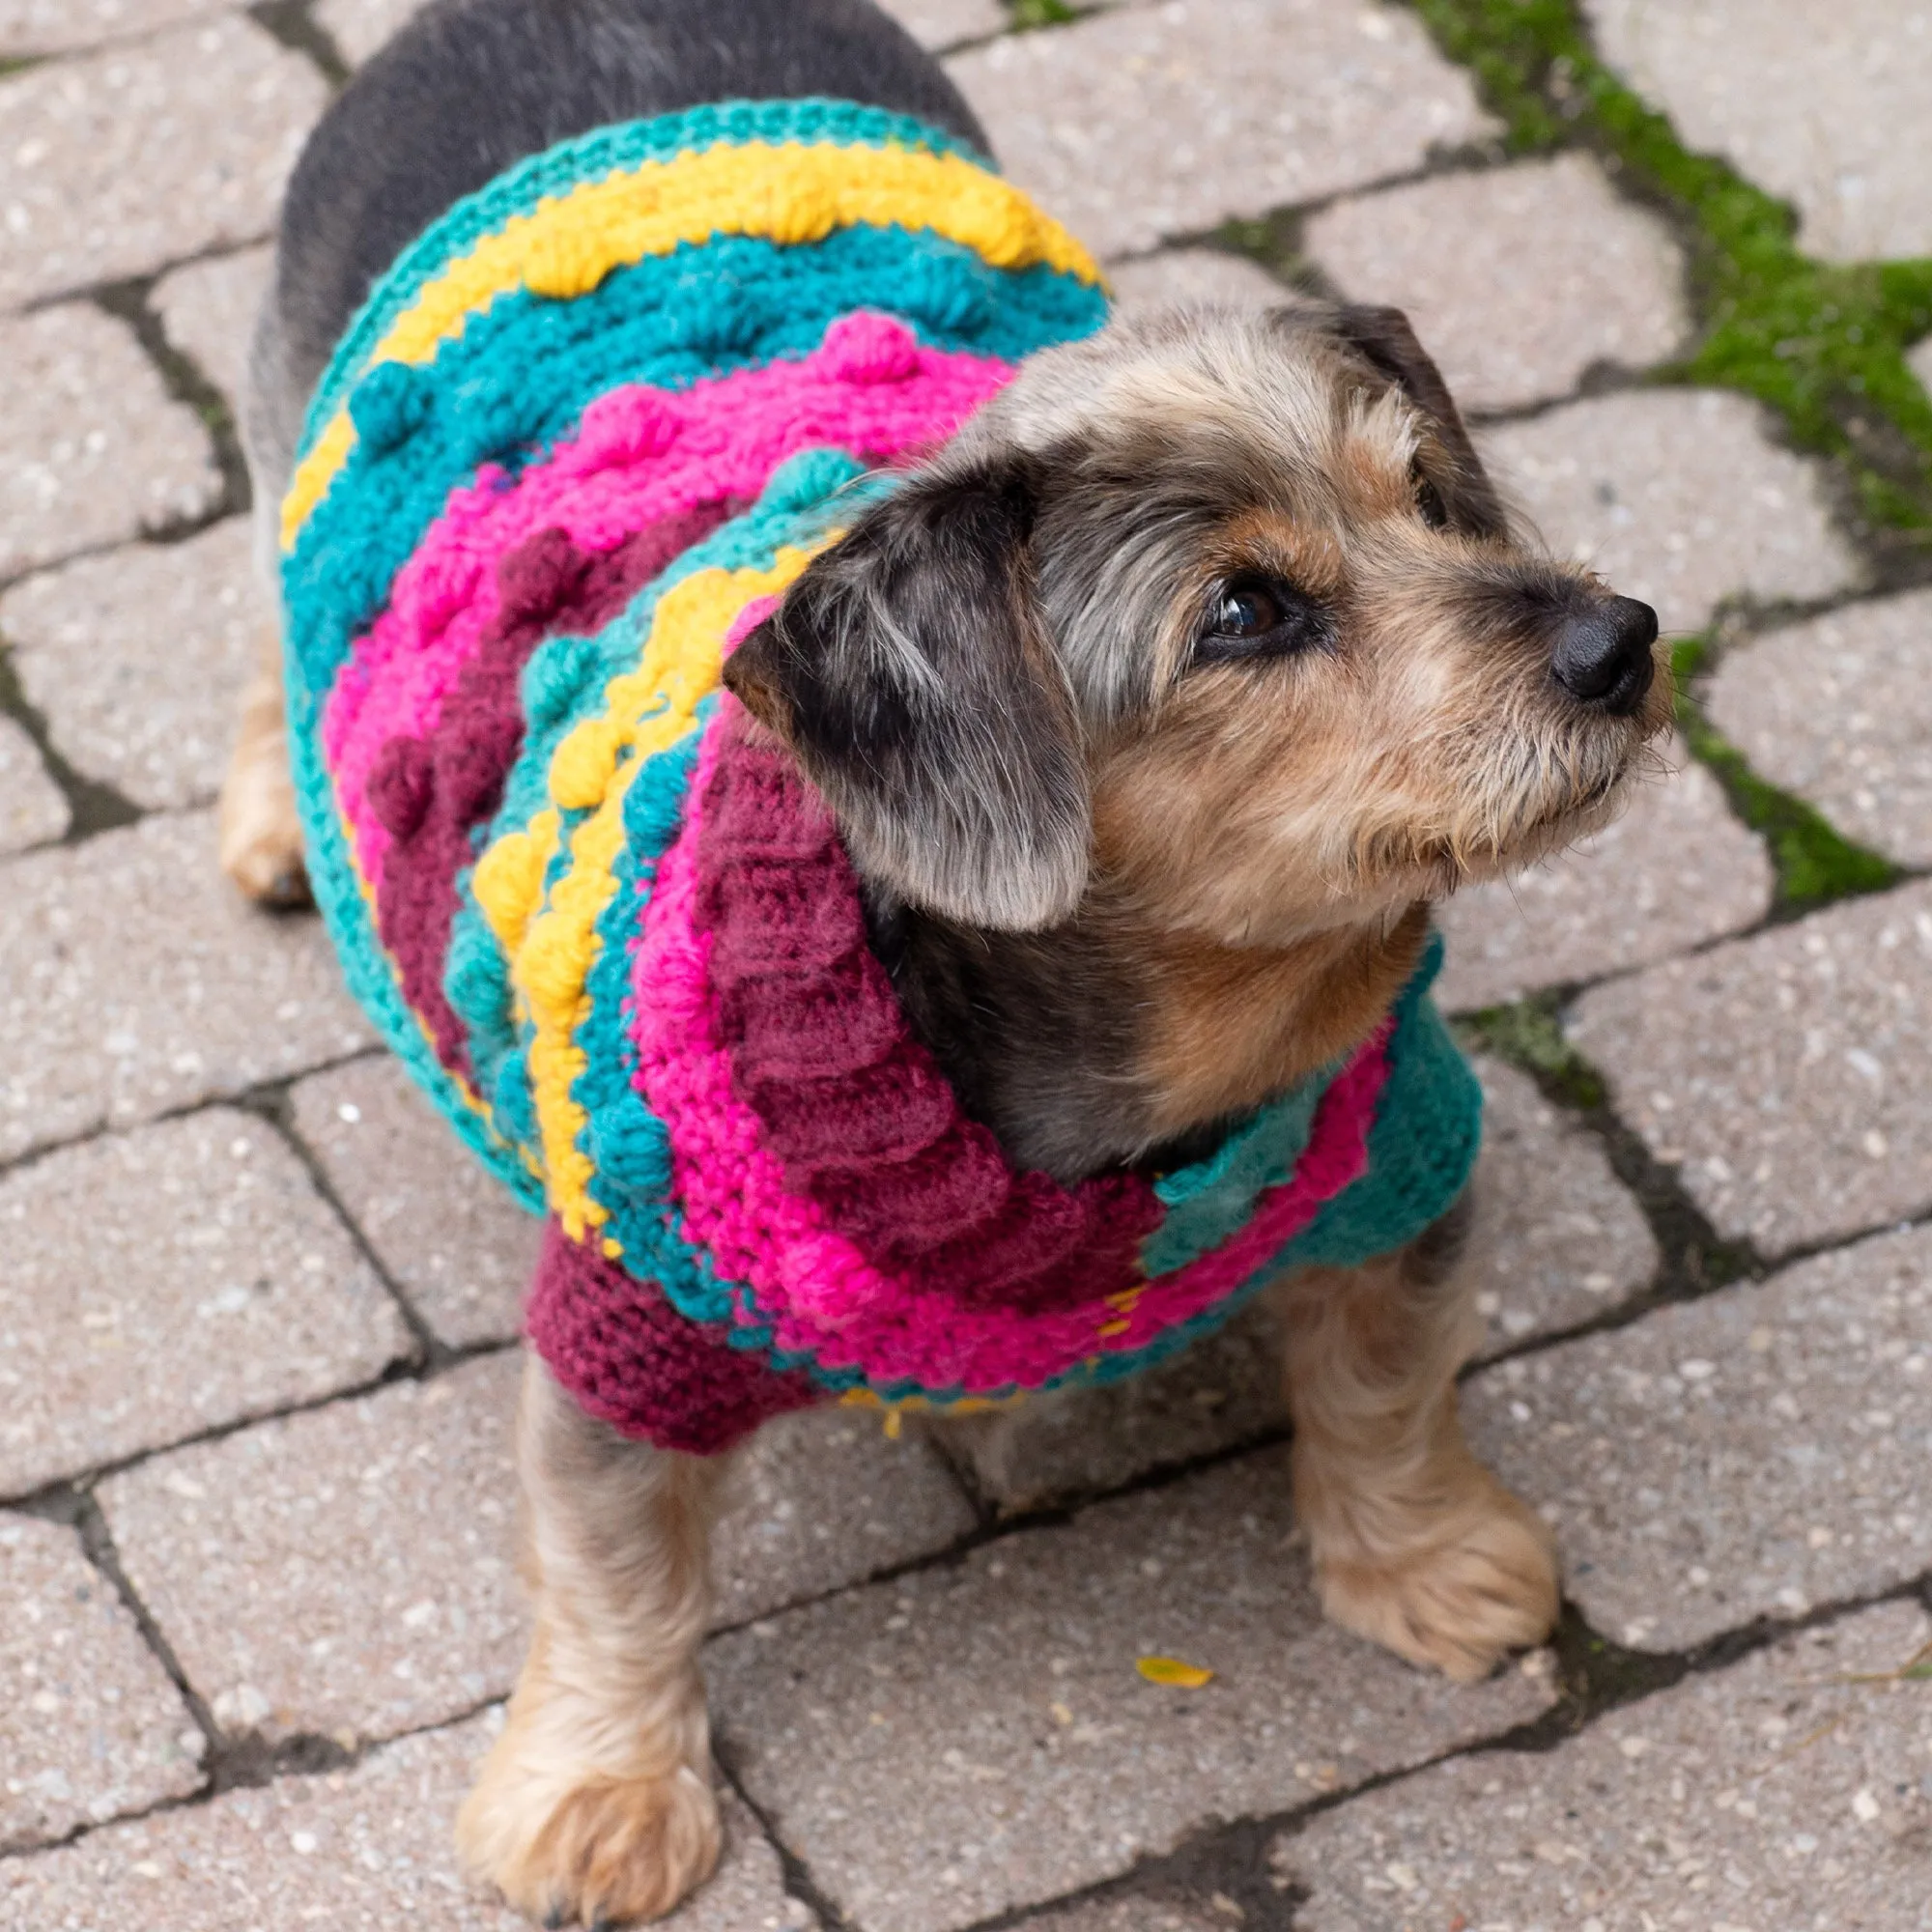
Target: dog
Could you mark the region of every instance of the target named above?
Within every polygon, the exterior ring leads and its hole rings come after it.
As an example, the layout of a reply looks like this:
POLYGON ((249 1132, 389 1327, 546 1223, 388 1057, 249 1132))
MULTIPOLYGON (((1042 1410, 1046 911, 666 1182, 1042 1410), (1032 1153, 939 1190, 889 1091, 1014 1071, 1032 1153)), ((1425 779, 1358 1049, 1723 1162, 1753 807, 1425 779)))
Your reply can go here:
POLYGON ((458 1823, 468 1866, 547 1924, 654 1918, 703 1881, 721 1843, 700 1675, 708 1519, 728 1449, 768 1414, 835 1397, 939 1409, 1123 1374, 1266 1292, 1282 1315, 1294 1498, 1327 1615, 1418 1663, 1468 1680, 1550 1630, 1559 1602, 1551 1537, 1463 1445, 1453 1380, 1472 1343, 1472 1288, 1459 1267, 1477 1120, 1473 1084, 1427 999, 1434 900, 1558 849, 1608 820, 1670 706, 1653 612, 1540 550, 1510 521, 1435 368, 1398 311, 1310 301, 1108 319, 1099 274, 1069 236, 987 169, 985 135, 937 66, 864 0, 436 0, 349 85, 308 143, 288 190, 245 412, 264 557, 283 611, 274 658, 247 697, 222 810, 223 864, 252 898, 321 903, 357 993, 470 1145, 550 1223, 516 1439, 534 1635, 507 1720, 458 1823))

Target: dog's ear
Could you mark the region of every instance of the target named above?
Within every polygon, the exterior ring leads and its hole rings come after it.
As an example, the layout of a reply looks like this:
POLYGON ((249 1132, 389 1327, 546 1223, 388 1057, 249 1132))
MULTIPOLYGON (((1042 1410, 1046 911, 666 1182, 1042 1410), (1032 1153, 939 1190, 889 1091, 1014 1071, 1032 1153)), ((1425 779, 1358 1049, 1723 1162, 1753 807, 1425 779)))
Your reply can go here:
POLYGON ((1011 930, 1040 929, 1071 914, 1089 877, 1091 831, 1089 800, 1073 702, 1036 604, 1029 549, 1037 495, 1027 460, 1007 454, 966 469, 948 465, 906 480, 796 580, 778 608, 726 660, 724 682, 754 716, 785 740, 832 807, 856 863, 915 904, 961 923, 1011 930))
POLYGON ((1434 419, 1440 440, 1457 469, 1452 490, 1443 492, 1453 525, 1480 535, 1502 535, 1508 524, 1502 503, 1480 461, 1444 380, 1417 338, 1404 311, 1392 306, 1343 304, 1336 312, 1336 331, 1345 342, 1434 419))

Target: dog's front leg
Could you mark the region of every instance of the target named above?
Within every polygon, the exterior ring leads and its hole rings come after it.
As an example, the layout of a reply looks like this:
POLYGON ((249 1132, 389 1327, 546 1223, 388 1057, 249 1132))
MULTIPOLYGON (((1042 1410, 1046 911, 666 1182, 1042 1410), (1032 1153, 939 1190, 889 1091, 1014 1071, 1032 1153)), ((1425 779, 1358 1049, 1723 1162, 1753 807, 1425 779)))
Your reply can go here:
POLYGON ((720 1851, 719 1814, 710 1780, 709 1732, 697 1656, 708 1609, 707 1542, 712 1504, 724 1459, 687 1456, 638 1443, 583 1414, 533 1357, 526 1370, 518 1422, 523 1569, 534 1599, 535 1631, 507 1721, 458 1818, 458 1844, 466 1864, 526 1913, 552 1925, 656 1918, 710 1874, 720 1851))
POLYGON ((1546 1525, 1474 1459, 1460 1432, 1454 1379, 1474 1340, 1473 1298, 1457 1265, 1462 1218, 1454 1213, 1406 1249, 1352 1269, 1311 1269, 1277 1290, 1285 1332, 1287 1390, 1293 1429, 1292 1464, 1296 1513, 1307 1534, 1323 1608, 1336 1622, 1410 1659, 1466 1681, 1482 1676, 1509 1649, 1539 1642, 1555 1622, 1559 1604, 1552 1539, 1546 1525))

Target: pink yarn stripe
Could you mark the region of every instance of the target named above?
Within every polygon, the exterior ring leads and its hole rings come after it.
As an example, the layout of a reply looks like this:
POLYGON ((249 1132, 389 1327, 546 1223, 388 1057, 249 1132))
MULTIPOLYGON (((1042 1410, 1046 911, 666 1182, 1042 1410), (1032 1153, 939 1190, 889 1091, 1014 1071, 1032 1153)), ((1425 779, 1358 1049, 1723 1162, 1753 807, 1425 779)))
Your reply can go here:
POLYGON ((756 1115, 736 1098, 709 985, 709 938, 694 922, 700 807, 720 754, 722 717, 708 728, 694 776, 684 827, 661 861, 633 949, 631 1029, 639 1055, 638 1089, 668 1131, 674 1196, 683 1212, 685 1237, 708 1253, 720 1277, 748 1284, 756 1302, 756 1317, 739 1314, 743 1326, 770 1322, 777 1349, 809 1351, 826 1368, 859 1370, 869 1382, 982 1393, 1039 1385, 1097 1354, 1137 1350, 1226 1298, 1366 1169, 1368 1134, 1387 1073, 1388 1020, 1332 1083, 1318 1108, 1309 1144, 1291 1180, 1264 1194, 1246 1227, 1208 1254, 1147 1284, 1125 1318, 1109 1301, 1030 1317, 1009 1310, 970 1310, 938 1293, 917 1291, 870 1265, 828 1222, 817 1204, 787 1190, 780 1162, 764 1146, 756 1115))
POLYGON ((560 527, 580 550, 600 554, 666 517, 729 497, 754 497, 780 464, 805 449, 835 446, 870 465, 947 438, 1013 374, 997 358, 923 349, 905 326, 885 315, 862 312, 837 319, 810 355, 711 378, 675 392, 637 384, 607 392, 585 410, 576 435, 509 483, 502 469, 487 465, 467 487, 455 490, 394 583, 386 610, 355 643, 325 708, 322 748, 363 875, 378 888, 390 837, 369 807, 366 785, 379 754, 394 735, 426 736, 497 610, 497 561, 542 528, 560 527))

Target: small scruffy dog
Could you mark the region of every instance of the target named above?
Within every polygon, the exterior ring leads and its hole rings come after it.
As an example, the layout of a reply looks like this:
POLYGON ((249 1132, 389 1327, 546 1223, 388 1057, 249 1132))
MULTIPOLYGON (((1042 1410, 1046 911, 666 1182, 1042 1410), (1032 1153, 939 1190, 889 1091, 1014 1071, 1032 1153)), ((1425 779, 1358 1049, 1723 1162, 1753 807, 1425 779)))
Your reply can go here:
POLYGON ((1159 1357, 1267 1291, 1283 1314, 1296 1502, 1327 1612, 1407 1658, 1467 1679, 1549 1630, 1558 1599, 1548 1532, 1469 1456, 1455 1415, 1472 1297, 1456 1271, 1476 1091, 1428 1001, 1431 900, 1551 851, 1605 821, 1668 708, 1652 614, 1514 533, 1438 375, 1397 311, 1310 304, 1108 322, 1098 272, 1074 241, 987 167, 983 133, 937 67, 867 0, 438 0, 348 88, 310 141, 290 188, 250 384, 249 447, 282 611, 280 668, 251 695, 224 804, 224 863, 259 899, 314 890, 359 996, 469 1144, 549 1222, 518 1440, 535 1636, 506 1724, 459 1823, 469 1863, 549 1924, 660 1915, 704 1878, 720 1846, 701 1676, 708 1511, 725 1451, 770 1414, 830 1399, 942 1408, 1107 1379, 1159 1357))

